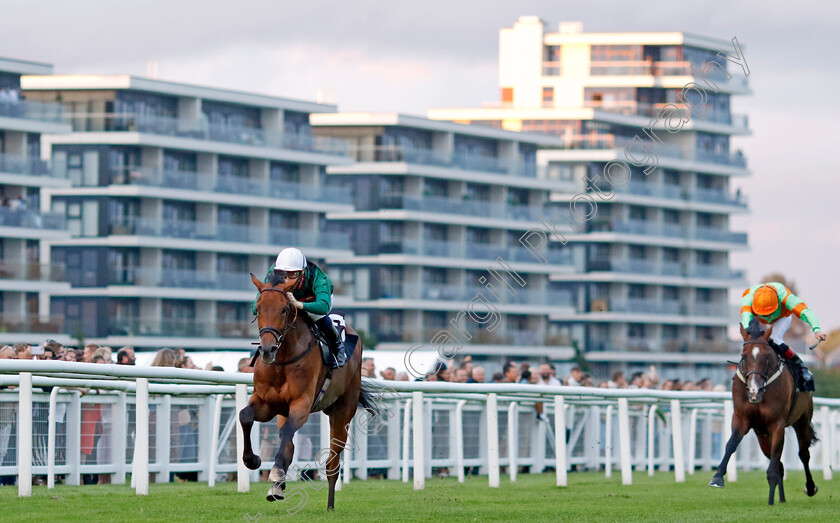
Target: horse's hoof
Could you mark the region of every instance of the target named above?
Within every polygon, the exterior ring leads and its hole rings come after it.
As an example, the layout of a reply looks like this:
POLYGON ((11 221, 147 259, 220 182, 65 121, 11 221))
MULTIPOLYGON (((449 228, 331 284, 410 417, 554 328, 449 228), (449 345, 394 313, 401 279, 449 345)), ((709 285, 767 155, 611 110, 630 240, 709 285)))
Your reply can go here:
POLYGON ((279 484, 275 483, 269 490, 266 497, 267 501, 271 502, 276 501, 280 501, 284 499, 283 491, 279 484))
POLYGON ((261 458, 257 455, 253 454, 248 457, 243 457, 243 461, 246 467, 251 470, 255 470, 259 468, 261 464, 261 458))
POLYGON ((804 490, 807 496, 812 497, 817 493, 819 489, 818 488, 815 484, 814 486, 814 490, 811 492, 809 492, 807 486, 804 490))
POLYGON ((724 488, 725 486, 724 479, 721 477, 716 476, 712 478, 713 479, 709 482, 708 486, 718 488, 724 488))

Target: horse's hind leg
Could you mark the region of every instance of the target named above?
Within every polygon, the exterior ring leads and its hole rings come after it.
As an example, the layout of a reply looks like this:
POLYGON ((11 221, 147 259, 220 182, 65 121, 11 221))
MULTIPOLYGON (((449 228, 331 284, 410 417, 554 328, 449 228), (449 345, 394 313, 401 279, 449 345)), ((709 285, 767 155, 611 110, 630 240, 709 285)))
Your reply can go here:
POLYGON ((724 478, 730 457, 736 450, 743 436, 748 432, 749 428, 746 422, 735 414, 732 421, 732 434, 726 445, 724 455, 722 460, 718 467, 716 472, 709 484, 709 486, 721 488, 725 487, 724 478))
POLYGON ((358 401, 358 394, 351 395, 339 399, 340 403, 333 406, 332 414, 329 414, 331 431, 330 452, 327 463, 327 474, 329 486, 327 510, 334 510, 335 490, 341 467, 341 454, 345 447, 351 422, 355 414, 358 401))
POLYGON ((270 420, 273 415, 268 406, 255 393, 251 397, 247 406, 240 411, 239 415, 239 419, 243 429, 244 443, 244 449, 242 459, 247 468, 254 470, 258 469, 261 464, 261 460, 259 456, 253 453, 250 434, 254 421, 264 422, 270 420))
POLYGON ((809 467, 810 455, 810 447, 814 438, 814 430, 809 419, 803 415, 794 425, 797 436, 799 447, 799 457, 803 465, 806 477, 806 482, 805 493, 809 496, 813 496, 818 492, 818 488, 815 484, 809 467))

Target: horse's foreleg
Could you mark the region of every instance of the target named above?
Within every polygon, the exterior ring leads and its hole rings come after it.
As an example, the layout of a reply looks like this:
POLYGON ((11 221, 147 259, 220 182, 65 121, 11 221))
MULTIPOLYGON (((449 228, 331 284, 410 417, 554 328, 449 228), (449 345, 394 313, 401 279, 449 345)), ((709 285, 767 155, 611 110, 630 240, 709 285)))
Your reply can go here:
POLYGON ((769 497, 768 504, 773 506, 776 486, 779 487, 779 502, 784 504, 785 500, 783 482, 783 467, 781 463, 781 457, 784 444, 784 423, 778 423, 782 427, 776 426, 771 432, 771 456, 770 463, 767 470, 767 478, 769 486, 769 497))
POLYGON ((724 477, 730 459, 732 455, 736 450, 741 440, 749 429, 740 423, 736 423, 736 418, 733 418, 733 427, 731 436, 726 445, 724 455, 722 460, 718 467, 716 472, 708 486, 723 488, 725 486, 724 477))
POLYGON ((312 402, 312 398, 305 396, 290 404, 289 413, 280 430, 280 439, 279 448, 275 456, 275 463, 269 475, 269 481, 274 482, 274 486, 268 492, 267 499, 271 501, 283 499, 282 491, 285 489, 286 475, 289 466, 293 460, 294 450, 293 437, 296 431, 306 423, 312 402))
POLYGON ((794 425, 797 436, 799 447, 799 457, 803 465, 806 476, 806 486, 804 491, 809 497, 817 494, 818 488, 815 484, 809 467, 810 455, 810 447, 812 443, 813 435, 813 430, 810 420, 803 415, 794 425))
POLYGON ((239 419, 243 429, 244 443, 244 449, 242 459, 247 468, 254 470, 258 469, 261 464, 261 458, 253 453, 250 436, 252 427, 255 420, 261 422, 268 421, 271 417, 269 408, 258 396, 252 395, 247 406, 239 412, 239 419))

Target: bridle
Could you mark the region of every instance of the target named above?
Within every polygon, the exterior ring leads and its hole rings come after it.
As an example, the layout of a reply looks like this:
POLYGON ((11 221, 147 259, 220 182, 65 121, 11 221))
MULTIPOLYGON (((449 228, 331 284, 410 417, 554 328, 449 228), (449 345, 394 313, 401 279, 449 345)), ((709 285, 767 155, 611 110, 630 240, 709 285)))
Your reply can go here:
MULTIPOLYGON (((260 340, 265 333, 271 334, 275 339, 274 345, 270 347, 267 354, 263 349, 260 341, 251 343, 258 346, 257 352, 263 351, 262 356, 263 362, 267 364, 288 365, 299 361, 309 350, 309 349, 298 356, 284 362, 275 363, 276 355, 286 337, 294 325, 297 318, 297 307, 292 307, 288 304, 281 310, 285 325, 282 331, 281 330, 271 326, 262 327, 259 331, 260 340), (289 318, 290 311, 292 314, 291 321, 289 318)), ((269 287, 260 290, 259 295, 267 291, 280 292, 285 294, 284 290, 269 287)))
MULTIPOLYGON (((775 354, 779 360, 779 367, 774 374, 769 377, 760 371, 758 370, 750 370, 745 376, 740 369, 740 364, 745 361, 743 355, 736 369, 736 375, 742 382, 746 384, 750 377, 755 374, 764 379, 764 385, 759 390, 759 392, 763 393, 769 385, 779 377, 780 377, 784 370, 784 361, 773 349, 773 354, 775 354)), ((743 346, 756 344, 766 346, 772 350, 772 346, 768 342, 761 340, 752 340, 744 342, 743 346)))

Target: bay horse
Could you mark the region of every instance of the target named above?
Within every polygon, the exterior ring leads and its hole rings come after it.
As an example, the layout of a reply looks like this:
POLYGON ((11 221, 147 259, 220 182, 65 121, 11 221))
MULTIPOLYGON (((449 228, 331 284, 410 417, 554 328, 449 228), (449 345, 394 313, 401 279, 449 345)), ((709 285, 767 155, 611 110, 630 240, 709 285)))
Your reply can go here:
MULTIPOLYGON (((280 435, 280 444, 268 479, 274 483, 266 497, 267 501, 283 500, 286 476, 294 454, 293 436, 306 422, 311 412, 323 410, 330 418, 330 451, 325 463, 329 486, 327 510, 334 510, 335 488, 340 469, 340 457, 346 443, 349 425, 359 405, 375 414, 370 391, 363 390, 361 379, 362 344, 358 338, 352 355, 343 367, 332 371, 329 386, 322 396, 319 395, 328 376, 328 366, 323 363, 319 342, 303 317, 304 313, 289 303, 286 293, 293 283, 285 287, 282 282, 264 283, 251 273, 251 278, 259 293, 256 305, 259 330, 259 344, 254 373, 254 392, 245 408, 240 411, 239 419, 243 429, 245 446, 242 458, 245 465, 253 471, 260 467, 262 459, 252 451, 250 434, 254 421, 267 422, 276 416, 280 435)), ((355 331, 346 326, 347 335, 355 335, 355 331)))
POLYGON ((724 456, 709 486, 724 488, 724 476, 730 458, 737 448, 742 438, 752 429, 757 437, 762 451, 770 460, 767 472, 769 488, 769 505, 773 505, 775 491, 778 486, 780 504, 785 502, 783 481, 784 469, 781 459, 784 444, 786 427, 794 426, 799 446, 799 457, 803 465, 806 476, 805 494, 812 497, 819 491, 813 480, 809 466, 810 454, 809 448, 818 440, 811 422, 813 414, 813 400, 811 392, 801 392, 797 390, 792 372, 783 359, 770 345, 769 341, 772 330, 772 325, 763 334, 755 318, 747 331, 741 325, 741 333, 744 341, 741 358, 738 364, 732 387, 734 410, 732 421, 732 434, 726 445, 724 456))

